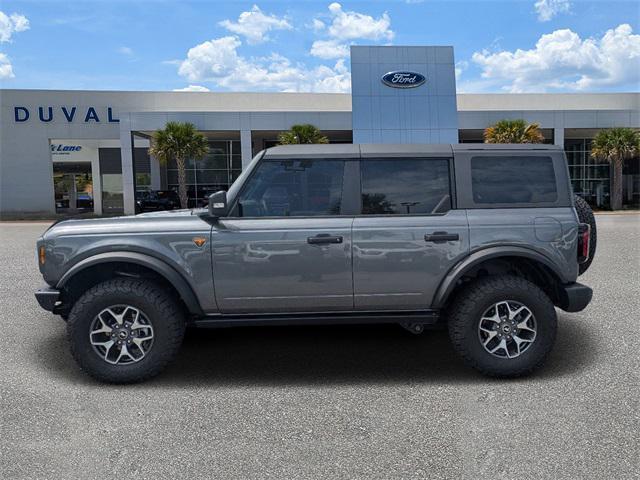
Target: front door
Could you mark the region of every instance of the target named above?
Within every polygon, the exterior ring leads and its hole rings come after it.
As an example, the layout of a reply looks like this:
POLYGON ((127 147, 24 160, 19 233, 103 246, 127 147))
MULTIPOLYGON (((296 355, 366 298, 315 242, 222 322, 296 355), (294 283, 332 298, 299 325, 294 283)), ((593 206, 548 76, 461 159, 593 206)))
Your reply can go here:
POLYGON ((353 225, 354 271, 354 303, 356 309, 416 310, 429 308, 438 285, 451 267, 469 251, 468 223, 465 210, 452 210, 452 201, 449 159, 432 158, 392 158, 388 159, 362 159, 361 166, 362 214, 356 218, 353 225))
POLYGON ((309 159, 305 160, 263 160, 243 187, 229 217, 221 219, 212 231, 213 264, 216 299, 222 313, 343 311, 353 309, 352 258, 352 240, 351 233, 353 216, 342 215, 342 192, 346 161, 337 159, 309 159))
POLYGON ((55 203, 56 213, 67 214, 73 214, 94 212, 93 190, 92 171, 90 162, 53 162, 53 172, 55 203))

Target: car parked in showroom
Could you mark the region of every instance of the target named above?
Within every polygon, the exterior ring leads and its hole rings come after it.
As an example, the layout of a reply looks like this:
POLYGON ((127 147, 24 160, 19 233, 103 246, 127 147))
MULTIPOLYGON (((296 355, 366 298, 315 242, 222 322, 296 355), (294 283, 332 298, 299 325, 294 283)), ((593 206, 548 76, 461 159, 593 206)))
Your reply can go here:
POLYGON ((431 325, 446 324, 455 349, 469 365, 490 376, 511 377, 529 374, 541 365, 553 346, 557 328, 556 307, 573 313, 584 309, 592 298, 592 289, 576 281, 592 261, 595 245, 590 214, 572 193, 564 151, 559 147, 544 145, 340 145, 278 146, 259 153, 228 191, 210 195, 208 209, 182 210, 125 217, 66 221, 55 224, 37 242, 38 265, 48 286, 35 294, 42 307, 65 318, 73 357, 92 376, 106 382, 136 382, 157 374, 175 357, 187 326, 209 328, 250 325, 396 322, 416 334, 431 325))
POLYGON ((140 213, 144 212, 172 210, 180 208, 180 202, 178 194, 173 190, 145 190, 136 192, 136 211, 140 213))

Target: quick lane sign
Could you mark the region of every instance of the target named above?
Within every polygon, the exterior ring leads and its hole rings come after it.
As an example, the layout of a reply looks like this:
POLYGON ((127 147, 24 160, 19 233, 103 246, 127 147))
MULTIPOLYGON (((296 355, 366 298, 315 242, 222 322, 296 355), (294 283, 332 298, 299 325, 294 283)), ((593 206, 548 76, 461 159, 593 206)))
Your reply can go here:
POLYGON ((36 118, 41 122, 46 123, 59 119, 68 123, 78 122, 89 123, 118 123, 119 119, 114 117, 112 106, 101 109, 90 106, 82 109, 76 106, 63 106, 59 107, 47 106, 40 106, 31 110, 25 106, 14 106, 14 119, 16 123, 23 123, 28 121, 31 117, 36 118))

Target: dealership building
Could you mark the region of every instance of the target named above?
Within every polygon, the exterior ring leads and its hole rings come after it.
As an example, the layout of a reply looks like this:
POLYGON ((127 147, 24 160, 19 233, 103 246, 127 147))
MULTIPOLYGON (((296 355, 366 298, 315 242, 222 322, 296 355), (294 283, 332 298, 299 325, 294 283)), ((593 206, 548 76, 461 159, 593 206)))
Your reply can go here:
MULTIPOLYGON (((206 158, 188 163, 187 179, 190 203, 197 206, 208 193, 227 188, 258 151, 276 144, 278 133, 298 123, 312 123, 334 143, 432 143, 483 142, 483 130, 500 119, 521 119, 539 124, 546 142, 565 148, 575 192, 585 197, 593 206, 608 206, 611 174, 610 166, 590 158, 590 142, 600 130, 619 126, 640 129, 640 93, 564 94, 458 94, 456 90, 453 47, 367 47, 351 47, 352 94, 300 93, 145 92, 41 90, 0 90, 1 115, 0 138, 0 214, 5 217, 34 215, 90 213, 101 214, 134 214, 139 191, 177 189, 176 164, 162 165, 148 154, 150 136, 169 121, 192 122, 209 140, 210 150, 206 158)), ((640 203, 640 159, 625 162, 623 181, 624 205, 637 208, 640 203)))

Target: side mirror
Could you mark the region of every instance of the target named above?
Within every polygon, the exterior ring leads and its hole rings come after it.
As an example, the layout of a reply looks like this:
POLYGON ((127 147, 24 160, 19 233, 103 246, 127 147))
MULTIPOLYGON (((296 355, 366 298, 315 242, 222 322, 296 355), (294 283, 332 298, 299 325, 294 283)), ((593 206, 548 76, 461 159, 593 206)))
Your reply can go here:
POLYGON ((228 212, 226 191, 219 191, 214 193, 209 196, 208 207, 210 217, 226 217, 228 212))

